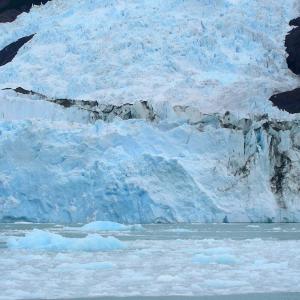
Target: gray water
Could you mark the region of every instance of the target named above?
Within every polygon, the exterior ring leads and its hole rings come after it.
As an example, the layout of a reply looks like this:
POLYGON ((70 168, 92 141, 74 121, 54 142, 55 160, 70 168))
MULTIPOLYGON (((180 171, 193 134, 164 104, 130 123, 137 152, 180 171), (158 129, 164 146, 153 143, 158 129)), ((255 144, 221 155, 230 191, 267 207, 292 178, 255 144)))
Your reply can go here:
MULTIPOLYGON (((20 290, 35 290, 39 286, 33 281, 50 284, 45 290, 43 297, 29 296, 14 298, 15 286, 11 284, 10 291, 6 290, 9 299, 13 299, 106 300, 219 300, 300 300, 300 285, 300 242, 300 224, 289 223, 279 224, 167 224, 143 225, 145 230, 108 232, 96 232, 104 236, 114 236, 129 246, 124 251, 89 254, 79 253, 64 253, 68 264, 74 263, 79 265, 96 261, 109 261, 116 264, 116 276, 111 270, 73 270, 78 273, 76 278, 87 277, 81 288, 75 283, 66 278, 67 272, 58 272, 56 268, 61 262, 56 254, 46 252, 18 251, 7 249, 6 238, 12 236, 23 236, 34 229, 46 230, 67 237, 76 238, 84 237, 90 232, 78 231, 81 225, 16 223, 14 224, 0 224, 0 270, 3 275, 0 284, 0 291, 8 287, 3 283, 11 281, 20 284, 20 290), (170 284, 189 287, 200 279, 199 284, 206 279, 213 279, 221 272, 226 272, 227 276, 232 276, 245 281, 251 275, 260 276, 258 284, 253 278, 251 287, 241 288, 229 287, 222 290, 208 288, 203 291, 214 295, 208 296, 201 296, 196 288, 193 292, 193 296, 177 296, 188 291, 184 289, 166 296, 145 297, 137 281, 141 272, 141 278, 147 274, 153 276, 147 284, 148 289, 146 295, 152 294, 150 286, 161 273, 171 274, 175 271, 180 273, 179 283, 175 282, 170 284), (244 262, 232 266, 210 265, 194 265, 191 260, 198 252, 206 247, 231 247, 235 256, 244 262), (107 280, 108 286, 115 286, 113 290, 118 294, 128 294, 126 286, 134 285, 139 296, 118 297, 104 296, 90 296, 82 297, 83 291, 89 285, 96 286, 98 280, 107 280), (61 297, 50 287, 57 285, 66 279, 65 288, 57 288, 61 293, 61 297), (202 276, 188 278, 188 274, 183 273, 186 267, 202 276), (281 277, 288 283, 293 279, 295 283, 280 290, 281 277), (264 261, 261 270, 252 268, 256 259, 264 261), (140 257, 144 265, 138 266, 131 257, 140 257), (5 269, 1 269, 1 261, 8 265, 8 277, 5 269), (136 272, 137 278, 131 278, 130 271, 136 272), (274 282, 269 280, 263 281, 269 276, 274 276, 274 282), (64 293, 69 289, 78 289, 73 293, 64 293), (161 266, 161 271, 154 266, 156 262, 161 266), (32 280, 26 277, 31 276, 32 280)), ((154 285, 162 295, 170 288, 169 282, 154 285)), ((0 299, 5 299, 0 293, 0 299)))
MULTIPOLYGON (((191 296, 193 297, 184 296, 150 297, 108 297, 86 298, 76 298, 78 299, 73 298, 72 300, 300 300, 300 293, 263 293, 261 294, 257 293, 255 294, 236 295, 214 296, 191 296)), ((65 299, 58 299, 61 300, 67 300, 65 299)), ((45 299, 40 299, 43 300, 45 299)))
MULTIPOLYGON (((101 232, 101 236, 108 236, 113 235, 124 241, 135 240, 163 240, 186 239, 196 240, 207 239, 212 239, 221 240, 225 239, 240 240, 248 239, 281 240, 300 240, 300 223, 262 223, 258 224, 250 223, 216 224, 159 224, 143 225, 145 230, 141 231, 128 231, 110 232, 101 232)), ((69 237, 83 237, 87 234, 76 230, 83 224, 62 225, 64 224, 45 224, 23 223, 0 223, 0 234, 22 236, 24 233, 34 229, 48 230, 59 233, 64 236, 69 237)), ((0 247, 5 247, 4 242, 0 243, 0 247)))

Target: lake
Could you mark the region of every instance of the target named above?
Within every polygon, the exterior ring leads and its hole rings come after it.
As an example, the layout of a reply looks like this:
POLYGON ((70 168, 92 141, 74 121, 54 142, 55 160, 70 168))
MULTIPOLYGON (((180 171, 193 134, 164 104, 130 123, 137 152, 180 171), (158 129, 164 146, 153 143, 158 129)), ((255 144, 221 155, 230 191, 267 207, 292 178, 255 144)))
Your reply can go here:
POLYGON ((0 299, 119 299, 110 297, 129 297, 126 299, 188 299, 211 300, 250 300, 255 299, 289 300, 300 299, 300 234, 300 224, 168 224, 133 226, 118 231, 82 229, 81 225, 14 223, 16 224, 0 224, 0 299), (115 238, 111 240, 105 238, 100 241, 99 235, 106 237, 111 236, 115 238), (98 243, 103 243, 100 249, 98 243))

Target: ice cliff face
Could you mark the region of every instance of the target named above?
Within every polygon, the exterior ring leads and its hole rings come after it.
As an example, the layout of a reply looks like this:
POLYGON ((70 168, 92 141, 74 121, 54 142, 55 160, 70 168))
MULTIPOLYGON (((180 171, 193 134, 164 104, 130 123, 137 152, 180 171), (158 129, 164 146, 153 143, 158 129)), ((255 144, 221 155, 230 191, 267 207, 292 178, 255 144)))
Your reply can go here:
POLYGON ((268 99, 273 93, 298 87, 300 80, 289 71, 283 45, 289 21, 299 14, 299 1, 289 0, 284 2, 255 0, 155 1, 130 1, 54 0, 43 6, 31 8, 30 14, 22 14, 14 22, 0 25, 0 57, 4 62, 0 68, 0 132, 0 221, 83 222, 94 220, 107 220, 126 223, 175 222, 261 222, 300 221, 300 125, 299 116, 280 111, 268 99), (7 50, 13 49, 14 55, 7 58, 7 50), (32 37, 20 46, 24 37, 32 37))
POLYGON ((1 171, 0 184, 0 220, 5 221, 19 220, 65 222, 83 222, 95 219, 130 223, 173 222, 300 221, 299 183, 300 133, 299 121, 278 122, 265 116, 248 119, 239 119, 230 114, 220 115, 205 115, 189 111, 182 107, 176 107, 173 112, 177 121, 161 120, 156 123, 150 123, 143 120, 122 120, 109 123, 99 121, 92 125, 84 125, 55 122, 48 123, 36 121, 2 122, 0 140, 0 167, 1 171))

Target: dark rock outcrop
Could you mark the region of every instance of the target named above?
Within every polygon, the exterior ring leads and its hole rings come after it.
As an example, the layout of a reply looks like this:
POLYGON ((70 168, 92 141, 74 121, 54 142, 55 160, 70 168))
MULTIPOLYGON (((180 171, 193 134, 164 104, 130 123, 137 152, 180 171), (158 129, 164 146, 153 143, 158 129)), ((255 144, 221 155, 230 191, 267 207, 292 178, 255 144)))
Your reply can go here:
POLYGON ((300 26, 300 17, 297 18, 292 20, 291 20, 289 24, 291 26, 300 26))
POLYGON ((7 46, 3 49, 0 52, 0 66, 2 66, 12 61, 17 54, 20 48, 29 41, 33 38, 34 34, 27 36, 21 38, 7 46))
POLYGON ((297 89, 273 95, 270 99, 274 105, 281 109, 293 114, 296 113, 300 113, 300 88, 297 88, 297 89))
MULTIPOLYGON (((291 71, 297 75, 300 75, 300 17, 290 21, 289 25, 294 27, 287 35, 285 41, 286 50, 288 54, 287 61, 288 66, 291 71)), ((280 93, 274 95, 269 99, 273 104, 273 105, 278 107, 279 109, 284 110, 292 114, 296 113, 300 113, 300 88, 294 90, 280 93)))
POLYGON ((33 5, 39 5, 44 4, 52 0, 1 0, 0 3, 0 23, 12 22, 16 19, 18 15, 24 12, 28 13, 33 5))
POLYGON ((300 75, 300 18, 299 18, 292 20, 290 23, 291 26, 296 26, 287 34, 285 42, 286 50, 288 54, 287 61, 288 66, 291 71, 298 75, 300 75))

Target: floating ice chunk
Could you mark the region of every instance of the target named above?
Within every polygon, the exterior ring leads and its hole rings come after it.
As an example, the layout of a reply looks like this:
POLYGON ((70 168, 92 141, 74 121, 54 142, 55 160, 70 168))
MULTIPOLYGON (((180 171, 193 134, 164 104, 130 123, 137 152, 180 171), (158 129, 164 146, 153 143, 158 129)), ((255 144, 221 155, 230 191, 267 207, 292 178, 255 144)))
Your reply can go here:
POLYGON ((233 280, 215 279, 209 279, 205 281, 205 283, 208 287, 216 289, 234 288, 235 287, 245 286, 248 284, 245 281, 233 280))
POLYGON ((127 226, 123 224, 107 221, 96 221, 87 224, 81 227, 81 229, 91 231, 117 231, 128 230, 128 226, 127 226))
POLYGON ((231 253, 231 248, 225 247, 212 247, 214 248, 209 248, 204 250, 204 253, 208 255, 214 255, 227 254, 231 253))
POLYGON ((198 254, 194 256, 193 261, 195 263, 201 264, 204 265, 212 264, 233 265, 238 263, 238 262, 237 258, 232 254, 230 252, 230 248, 222 247, 215 247, 217 248, 212 248, 204 250, 204 254, 198 254))
POLYGON ((175 282, 173 281, 177 279, 177 277, 176 276, 166 275, 161 275, 157 277, 157 281, 162 282, 175 282))
POLYGON ((173 228, 175 229, 170 229, 164 230, 168 232, 181 233, 187 233, 194 232, 196 231, 192 230, 181 228, 173 228))
POLYGON ((108 270, 113 269, 115 265, 109 262, 92 262, 88 263, 64 263, 59 266, 58 269, 64 271, 76 270, 80 269, 89 270, 108 270))
POLYGON ((117 239, 113 237, 106 237, 106 238, 96 234, 91 234, 83 238, 70 238, 64 237, 60 235, 42 230, 34 229, 23 237, 11 237, 7 240, 7 244, 8 248, 17 249, 40 250, 55 251, 105 251, 121 249, 125 247, 123 243, 117 239))
POLYGON ((248 228, 259 228, 261 226, 257 225, 247 225, 248 228))
POLYGON ((206 265, 214 263, 213 257, 211 256, 200 254, 198 254, 194 256, 193 261, 194 263, 203 264, 201 265, 206 265))
POLYGON ((18 222, 14 222, 14 224, 21 225, 22 225, 25 224, 23 225, 28 224, 33 224, 33 222, 19 221, 18 222))
POLYGON ((138 224, 134 225, 126 225, 109 221, 96 221, 87 224, 79 228, 82 230, 87 231, 128 231, 143 230, 143 228, 142 226, 138 224))
POLYGON ((216 256, 215 258, 215 262, 219 264, 228 265, 232 265, 237 264, 237 260, 235 256, 230 254, 224 254, 222 255, 216 256))

